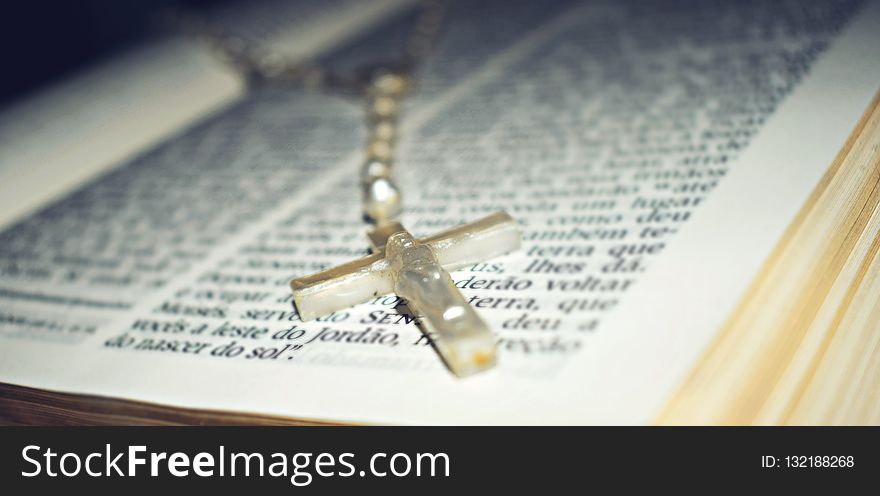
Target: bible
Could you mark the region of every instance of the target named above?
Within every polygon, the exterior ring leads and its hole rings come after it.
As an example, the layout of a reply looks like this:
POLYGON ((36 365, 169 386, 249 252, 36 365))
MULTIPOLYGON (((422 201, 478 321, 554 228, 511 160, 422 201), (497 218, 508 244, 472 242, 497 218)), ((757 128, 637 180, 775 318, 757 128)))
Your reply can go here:
MULTIPOLYGON (((450 1, 443 29, 403 110, 396 173, 407 206, 402 221, 418 240, 505 209, 522 230, 520 251, 454 268, 451 281, 494 333, 498 366, 465 379, 450 374, 432 347, 431 334, 401 296, 381 293, 315 318, 300 318, 289 281, 369 255, 360 215, 357 173, 364 135, 358 102, 307 89, 248 84, 196 39, 158 34, 118 57, 0 111, 0 423, 17 424, 859 424, 880 422, 880 190, 880 57, 880 4, 851 0, 802 2, 450 1)), ((415 4, 402 0, 322 2, 303 0, 285 6, 230 4, 214 9, 209 16, 237 34, 286 51, 290 57, 347 70, 373 61, 403 30, 415 4)))

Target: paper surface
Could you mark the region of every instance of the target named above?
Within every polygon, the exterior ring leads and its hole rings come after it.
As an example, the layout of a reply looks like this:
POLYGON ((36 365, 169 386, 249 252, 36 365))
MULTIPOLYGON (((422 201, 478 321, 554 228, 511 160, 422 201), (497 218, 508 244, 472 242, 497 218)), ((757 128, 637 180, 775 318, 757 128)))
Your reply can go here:
MULTIPOLYGON (((393 295, 315 321, 300 323, 291 303, 288 280, 365 254, 367 245, 360 216, 357 174, 364 134, 359 104, 323 94, 264 88, 0 235, 0 381, 55 390, 135 399, 170 405, 355 422, 400 423, 646 423, 698 357, 829 164, 876 91, 880 65, 872 51, 878 44, 878 8, 853 2, 816 2, 806 9, 765 2, 658 6, 654 3, 455 2, 443 37, 423 68, 419 90, 407 104, 397 171, 404 193, 404 224, 422 236, 504 209, 523 225, 524 250, 453 273, 453 280, 499 335, 499 367, 466 381, 451 376, 393 295)), ((338 68, 350 67, 381 50, 402 22, 392 15, 384 27, 324 56, 338 68)))

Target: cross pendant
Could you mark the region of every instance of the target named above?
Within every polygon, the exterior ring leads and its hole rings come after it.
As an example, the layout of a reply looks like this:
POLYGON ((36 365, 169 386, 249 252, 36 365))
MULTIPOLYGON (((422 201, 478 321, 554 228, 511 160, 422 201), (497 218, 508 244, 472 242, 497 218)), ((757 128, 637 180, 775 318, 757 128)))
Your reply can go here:
POLYGON ((302 320, 307 321, 385 294, 394 293, 406 300, 408 308, 419 317, 424 330, 430 333, 436 349, 452 372, 458 376, 466 376, 493 367, 496 362, 495 339, 490 329, 455 286, 448 272, 469 265, 516 250, 521 244, 519 226, 507 213, 499 212, 472 223, 456 227, 420 240, 416 239, 396 221, 382 224, 368 233, 372 247, 372 254, 342 265, 291 281, 295 304, 302 320))

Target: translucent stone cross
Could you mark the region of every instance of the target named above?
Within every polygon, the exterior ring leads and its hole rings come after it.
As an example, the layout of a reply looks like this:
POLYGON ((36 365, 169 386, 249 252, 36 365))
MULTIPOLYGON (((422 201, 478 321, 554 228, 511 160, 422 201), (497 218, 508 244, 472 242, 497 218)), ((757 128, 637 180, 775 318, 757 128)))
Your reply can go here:
POLYGON ((472 223, 454 228, 420 240, 416 239, 397 222, 384 223, 369 233, 373 251, 371 255, 333 268, 291 281, 295 304, 302 320, 306 321, 368 300, 381 295, 394 293, 406 300, 410 310, 421 317, 420 323, 432 336, 436 348, 452 372, 459 376, 465 376, 493 367, 496 362, 495 339, 490 329, 455 286, 448 272, 469 265, 516 250, 521 242, 519 226, 507 213, 499 212, 472 223))

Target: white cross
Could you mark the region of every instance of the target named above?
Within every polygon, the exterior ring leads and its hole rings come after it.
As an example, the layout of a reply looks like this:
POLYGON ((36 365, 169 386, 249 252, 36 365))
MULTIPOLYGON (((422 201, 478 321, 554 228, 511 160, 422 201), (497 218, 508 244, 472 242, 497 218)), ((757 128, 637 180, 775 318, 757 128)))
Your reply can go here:
POLYGON ((383 224, 369 233, 373 251, 370 255, 336 267, 291 281, 295 304, 302 320, 307 321, 385 294, 394 293, 406 300, 410 310, 421 317, 421 324, 432 336, 436 348, 452 372, 459 376, 465 376, 493 367, 496 362, 495 339, 490 329, 455 286, 448 272, 469 265, 516 250, 521 246, 520 226, 506 213, 499 212, 472 223, 456 227, 418 241, 397 222, 383 224))

